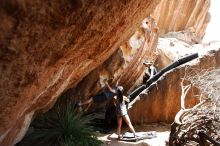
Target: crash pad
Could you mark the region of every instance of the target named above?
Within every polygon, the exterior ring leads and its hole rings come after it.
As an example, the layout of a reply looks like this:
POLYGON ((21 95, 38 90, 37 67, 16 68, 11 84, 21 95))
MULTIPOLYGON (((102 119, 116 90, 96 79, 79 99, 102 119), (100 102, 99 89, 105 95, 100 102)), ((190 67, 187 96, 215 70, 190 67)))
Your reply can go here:
POLYGON ((122 138, 120 138, 120 141, 137 141, 141 140, 154 138, 158 136, 157 135, 155 131, 152 131, 148 132, 138 132, 134 133, 136 134, 136 137, 134 137, 133 133, 129 132, 124 133, 122 138))

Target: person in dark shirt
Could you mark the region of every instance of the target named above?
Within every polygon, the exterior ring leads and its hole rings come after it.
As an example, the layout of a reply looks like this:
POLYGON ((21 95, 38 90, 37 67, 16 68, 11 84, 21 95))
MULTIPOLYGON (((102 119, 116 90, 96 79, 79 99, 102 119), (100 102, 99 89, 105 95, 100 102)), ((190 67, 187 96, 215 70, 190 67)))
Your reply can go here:
POLYGON ((114 97, 117 93, 116 87, 114 88, 113 88, 109 85, 107 81, 105 81, 105 85, 107 88, 108 89, 101 92, 96 95, 91 97, 85 101, 83 102, 81 102, 78 104, 79 106, 88 105, 86 109, 84 110, 87 111, 89 109, 92 104, 97 103, 101 103, 106 101, 114 97))

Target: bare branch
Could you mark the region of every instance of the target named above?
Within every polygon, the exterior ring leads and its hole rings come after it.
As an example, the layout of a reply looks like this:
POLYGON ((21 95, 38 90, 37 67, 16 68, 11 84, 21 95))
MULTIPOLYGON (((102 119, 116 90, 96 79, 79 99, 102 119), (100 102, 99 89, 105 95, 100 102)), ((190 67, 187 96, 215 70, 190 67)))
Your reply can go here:
POLYGON ((181 97, 181 110, 177 114, 175 119, 175 123, 171 127, 172 131, 170 135, 170 145, 202 145, 200 144, 207 145, 212 145, 219 144, 220 138, 220 100, 219 102, 220 94, 220 68, 212 68, 204 70, 196 69, 191 69, 187 70, 182 80, 181 85, 182 92, 181 97), (201 102, 194 107, 189 109, 185 109, 185 105, 184 102, 186 95, 189 90, 191 86, 197 87, 200 91, 199 97, 201 102), (191 82, 187 85, 184 85, 184 81, 191 82))

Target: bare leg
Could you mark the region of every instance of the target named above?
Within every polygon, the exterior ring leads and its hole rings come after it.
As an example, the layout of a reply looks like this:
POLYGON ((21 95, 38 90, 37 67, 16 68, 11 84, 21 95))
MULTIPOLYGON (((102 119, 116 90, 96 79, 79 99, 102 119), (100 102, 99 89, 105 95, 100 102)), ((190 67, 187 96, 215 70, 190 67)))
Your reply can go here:
POLYGON ((130 130, 131 130, 134 135, 135 138, 135 131, 131 123, 130 119, 128 115, 124 115, 126 116, 123 116, 123 118, 128 126, 130 130))
POLYGON ((89 111, 87 110, 91 107, 92 103, 93 102, 90 102, 85 110, 85 111, 89 111))
POLYGON ((83 102, 78 104, 80 107, 84 105, 88 105, 86 109, 83 111, 87 111, 89 109, 93 102, 93 97, 90 97, 89 99, 83 102))
POLYGON ((118 116, 117 117, 117 121, 118 125, 117 129, 118 139, 120 138, 121 129, 122 121, 122 117, 118 116))
POLYGON ((79 103, 79 106, 85 105, 90 103, 93 102, 93 98, 91 96, 90 98, 82 103, 79 103))

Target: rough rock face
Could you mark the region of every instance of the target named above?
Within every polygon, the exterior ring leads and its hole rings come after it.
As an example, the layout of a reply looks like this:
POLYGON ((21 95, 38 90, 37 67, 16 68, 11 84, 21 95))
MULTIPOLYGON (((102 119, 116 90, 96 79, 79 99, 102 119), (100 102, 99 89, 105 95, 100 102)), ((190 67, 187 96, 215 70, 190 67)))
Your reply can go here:
POLYGON ((47 109, 53 105, 59 95, 68 88, 73 87, 91 71, 101 64, 115 52, 118 47, 130 37, 140 23, 155 7, 160 0, 149 1, 133 0, 99 1, 61 0, 49 1, 37 0, 33 1, 23 0, 2 0, 0 7, 1 24, 0 25, 0 44, 1 48, 0 53, 0 97, 1 101, 0 106, 0 145, 9 146, 14 144, 20 140, 24 134, 35 112, 47 109))
MULTIPOLYGON (((76 87, 71 88, 62 94, 60 98, 70 98, 74 100, 78 100, 83 101, 90 97, 95 95, 101 90, 103 90, 104 84, 104 80, 107 80, 113 88, 118 80, 119 85, 123 85, 124 89, 125 89, 125 93, 133 88, 138 84, 142 84, 142 75, 145 68, 143 65, 143 61, 147 59, 153 61, 156 59, 156 50, 158 38, 158 29, 154 21, 150 16, 142 21, 142 23, 138 30, 134 33, 130 39, 116 50, 111 56, 108 60, 107 60, 101 65, 95 69, 79 82, 76 87)), ((89 110, 104 109, 108 106, 109 100, 100 104, 94 104, 89 110)), ((111 105, 111 99, 110 102, 111 105)))
POLYGON ((156 21, 160 31, 160 34, 164 34, 170 32, 182 31, 185 30, 186 35, 189 33, 193 35, 193 39, 196 43, 200 42, 203 37, 205 33, 205 30, 210 19, 210 15, 208 12, 208 10, 210 6, 210 0, 184 0, 180 1, 172 0, 162 0, 161 2, 154 11, 152 15, 153 17, 156 21))
POLYGON ((202 38, 198 36, 197 35, 192 29, 186 29, 186 30, 175 32, 169 32, 166 34, 161 35, 161 37, 168 38, 176 38, 189 44, 195 44, 200 43, 202 42, 202 38))
MULTIPOLYGON (((158 54, 156 61, 155 61, 159 68, 163 68, 168 65, 174 61, 178 59, 186 54, 190 54, 193 50, 198 50, 197 47, 194 46, 187 43, 181 41, 175 38, 159 38, 158 44, 157 48, 158 54)), ((199 48, 201 48, 200 46, 199 48)))
POLYGON ((138 84, 139 80, 137 79, 141 78, 140 80, 142 81, 142 75, 145 68, 143 65, 143 61, 147 60, 150 61, 155 61, 157 56, 156 51, 158 39, 158 28, 153 18, 149 17, 142 22, 142 25, 129 40, 126 44, 121 46, 122 51, 125 55, 125 60, 127 63, 127 67, 123 69, 120 82, 125 88, 126 89, 132 88, 132 86, 138 84), (138 46, 139 47, 138 52, 135 54, 132 53, 132 50, 137 50, 138 46), (140 40, 144 40, 142 44, 140 40), (139 42, 139 45, 136 44, 139 42))
MULTIPOLYGON (((130 117, 134 123, 141 123, 162 122, 160 121, 167 122, 172 122, 176 114, 180 109, 181 86, 180 87, 181 80, 184 76, 186 67, 189 71, 190 68, 207 69, 220 66, 220 60, 219 62, 220 54, 220 43, 215 43, 211 45, 208 44, 191 46, 191 48, 185 47, 180 48, 178 53, 174 54, 171 60, 175 58, 174 56, 179 56, 183 55, 187 53, 199 52, 200 54, 199 59, 193 61, 179 67, 167 73, 162 77, 154 84, 150 86, 149 90, 146 90, 141 93, 137 99, 138 101, 133 104, 133 108, 129 112, 130 117), (187 52, 180 51, 185 49, 187 52)), ((196 96, 199 91, 195 88, 191 88, 187 95, 185 100, 185 104, 186 108, 194 106, 199 100, 196 96)), ((172 41, 174 46, 170 46, 171 51, 176 46, 181 45, 177 43, 183 43, 176 40, 171 40, 167 39, 167 40, 163 42, 168 44, 164 46, 167 48, 171 41, 172 41)), ((169 51, 166 53, 169 54, 169 51)))

